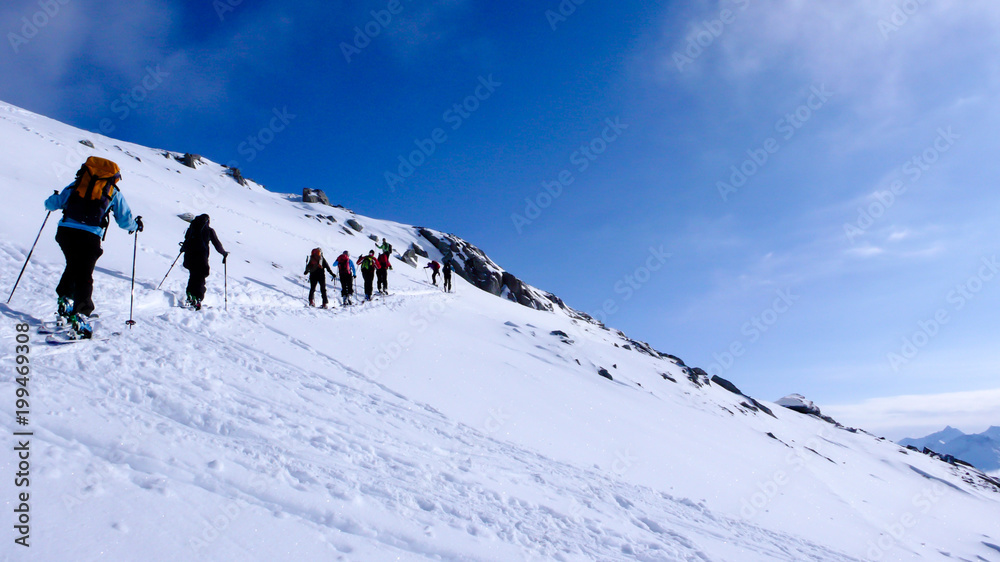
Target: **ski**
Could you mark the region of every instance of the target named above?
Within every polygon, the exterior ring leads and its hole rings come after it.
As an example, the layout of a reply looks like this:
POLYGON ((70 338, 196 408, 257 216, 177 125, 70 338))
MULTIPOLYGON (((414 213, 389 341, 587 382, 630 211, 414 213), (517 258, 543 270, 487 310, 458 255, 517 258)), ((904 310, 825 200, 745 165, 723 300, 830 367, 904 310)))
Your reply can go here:
POLYGON ((51 321, 41 322, 37 330, 37 333, 43 335, 56 334, 70 329, 70 325, 65 322, 51 321))
MULTIPOLYGON (((46 343, 51 346, 59 346, 87 342, 105 342, 109 341, 110 337, 90 338, 82 338, 72 337, 70 332, 66 331, 47 335, 45 339, 46 343)), ((121 332, 112 332, 110 336, 117 336, 121 335, 121 332)))

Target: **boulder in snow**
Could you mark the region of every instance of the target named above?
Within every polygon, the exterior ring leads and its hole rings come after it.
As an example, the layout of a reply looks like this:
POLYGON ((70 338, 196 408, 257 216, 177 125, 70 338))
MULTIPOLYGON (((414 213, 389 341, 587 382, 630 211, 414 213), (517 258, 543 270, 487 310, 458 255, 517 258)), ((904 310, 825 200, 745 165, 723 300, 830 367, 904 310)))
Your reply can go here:
POLYGON ((810 415, 821 415, 820 408, 800 394, 790 394, 776 401, 777 404, 791 410, 810 415))

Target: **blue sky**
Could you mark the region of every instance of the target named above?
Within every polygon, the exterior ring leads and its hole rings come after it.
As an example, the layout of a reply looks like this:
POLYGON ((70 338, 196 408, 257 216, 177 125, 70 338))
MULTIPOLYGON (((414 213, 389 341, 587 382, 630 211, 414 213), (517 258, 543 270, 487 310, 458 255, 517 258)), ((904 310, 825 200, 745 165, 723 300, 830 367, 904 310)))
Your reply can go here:
MULTIPOLYGON (((580 0, 490 3, 467 0, 385 0, 358 2, 106 1, 7 2, 0 9, 0 27, 8 40, 0 56, 0 99, 78 126, 149 146, 198 153, 218 162, 231 162, 272 190, 294 192, 313 186, 360 213, 451 231, 478 244, 509 271, 640 339, 730 379, 745 391, 768 400, 799 391, 822 405, 857 405, 874 398, 889 413, 893 396, 968 393, 996 406, 996 393, 974 393, 1000 388, 997 338, 1000 280, 992 261, 997 252, 997 157, 1000 6, 988 1, 949 3, 909 0, 656 2, 580 0), (411 160, 412 176, 400 179, 400 157, 411 160)), ((865 420, 887 433, 917 426, 920 409, 896 425, 865 420)), ((976 432, 998 422, 996 407, 962 427, 976 432)))

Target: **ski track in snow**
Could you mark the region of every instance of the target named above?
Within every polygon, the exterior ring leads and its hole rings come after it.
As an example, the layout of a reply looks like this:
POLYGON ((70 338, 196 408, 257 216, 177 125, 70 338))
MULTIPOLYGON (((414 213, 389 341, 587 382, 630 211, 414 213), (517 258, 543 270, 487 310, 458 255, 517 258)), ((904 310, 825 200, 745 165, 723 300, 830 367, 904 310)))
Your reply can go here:
POLYGON ((223 502, 235 498, 261 510, 309 522, 341 546, 366 539, 405 553, 441 560, 502 560, 443 547, 434 538, 439 527, 465 532, 488 553, 494 543, 505 543, 524 560, 713 560, 699 545, 720 542, 738 545, 741 560, 845 560, 850 558, 818 545, 716 515, 697 504, 550 459, 491 438, 470 427, 455 423, 426 405, 414 402, 270 324, 277 315, 309 317, 319 314, 348 317, 394 311, 407 299, 449 299, 448 295, 428 292, 398 295, 347 308, 287 310, 261 307, 241 310, 238 328, 224 312, 170 309, 107 343, 89 343, 43 352, 49 359, 35 374, 46 379, 43 398, 57 414, 42 421, 37 439, 48 449, 65 448, 93 456, 86 464, 104 463, 139 487, 162 495, 181 484, 196 486, 223 502), (219 459, 176 458, 159 452, 177 450, 217 452, 224 465, 238 465, 243 473, 262 475, 265 484, 255 487, 204 466, 219 459), (408 529, 388 533, 349 508, 360 502, 409 521, 408 529), (100 435, 91 434, 82 420, 99 418, 109 427, 100 435), (60 396, 101 396, 87 404, 60 404, 60 396), (263 337, 285 353, 262 351, 254 344, 263 337), (281 358, 297 355, 297 365, 281 358), (107 373, 97 378, 83 373, 107 373))

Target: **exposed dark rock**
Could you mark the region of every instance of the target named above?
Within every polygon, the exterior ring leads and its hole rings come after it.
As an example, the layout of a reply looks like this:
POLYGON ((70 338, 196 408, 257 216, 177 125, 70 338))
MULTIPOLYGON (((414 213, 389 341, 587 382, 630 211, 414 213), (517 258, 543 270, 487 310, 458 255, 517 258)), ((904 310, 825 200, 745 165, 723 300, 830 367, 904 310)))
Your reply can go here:
POLYGON ((79 141, 79 143, 90 148, 95 148, 94 144, 89 140, 85 139, 79 141))
POLYGON ((363 230, 363 226, 355 219, 351 218, 346 221, 346 224, 359 233, 363 230))
POLYGON ((668 380, 675 383, 677 382, 676 379, 675 379, 668 374, 666 373, 660 373, 663 379, 668 380))
POLYGON ((415 254, 426 259, 429 258, 429 254, 417 243, 413 242, 410 246, 410 250, 411 248, 415 254))
POLYGON ((776 417, 770 409, 759 402, 755 399, 742 393, 734 384, 727 380, 713 375, 710 380, 714 383, 720 386, 730 392, 745 397, 751 404, 745 404, 750 410, 758 410, 774 417, 776 417))
POLYGON ((306 188, 303 188, 303 202, 308 203, 318 203, 330 206, 330 202, 327 196, 323 190, 306 188))
POLYGON ((417 257, 415 252, 411 247, 403 253, 400 258, 403 262, 415 267, 417 266, 417 257))
POLYGON ((560 330, 555 330, 550 332, 550 336, 551 335, 559 337, 561 342, 567 344, 573 344, 574 340, 571 339, 568 334, 560 330))
POLYGON ((603 367, 598 370, 598 374, 603 377, 607 378, 609 380, 613 380, 613 378, 609 371, 608 371, 603 367))
POLYGON ((630 351, 632 350, 632 348, 629 344, 625 344, 621 347, 623 348, 630 351))
POLYGON ((441 253, 443 260, 450 260, 457 275, 484 291, 501 296, 525 306, 539 310, 553 311, 557 307, 573 318, 604 327, 589 315, 567 307, 563 301, 553 294, 541 291, 523 282, 512 274, 503 270, 477 247, 452 234, 443 234, 426 228, 416 227, 419 234, 441 253))
POLYGON ((696 368, 691 368, 685 367, 688 380, 700 387, 704 385, 706 386, 710 386, 710 382, 708 374, 703 369, 695 367, 696 368))
POLYGON ((800 394, 790 394, 776 401, 778 405, 803 414, 810 415, 821 416, 820 408, 800 394))
POLYGON ((246 181, 244 177, 243 177, 239 168, 233 167, 228 168, 228 172, 231 177, 238 183, 242 186, 246 186, 246 181))
POLYGON ((738 395, 745 396, 734 384, 727 380, 717 376, 713 375, 710 380, 714 383, 721 387, 730 392, 738 395))
POLYGON ((377 243, 378 241, 378 237, 374 234, 369 234, 369 238, 377 243))
POLYGON ((193 169, 197 169, 197 164, 203 163, 201 156, 196 154, 186 153, 181 157, 175 157, 175 159, 184 165, 193 169))

